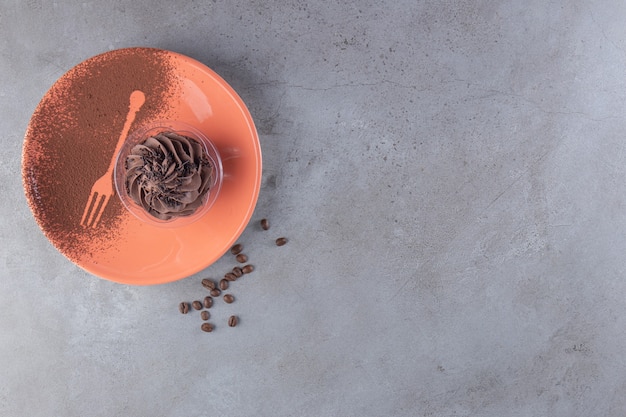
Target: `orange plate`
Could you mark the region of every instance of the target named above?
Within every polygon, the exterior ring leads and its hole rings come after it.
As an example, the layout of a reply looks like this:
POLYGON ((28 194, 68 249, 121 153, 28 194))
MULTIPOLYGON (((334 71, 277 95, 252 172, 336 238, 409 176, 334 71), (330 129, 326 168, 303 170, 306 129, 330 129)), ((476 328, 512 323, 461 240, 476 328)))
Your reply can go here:
POLYGON ((74 67, 59 79, 45 95, 32 116, 25 137, 22 161, 22 177, 28 202, 40 227, 53 245, 72 261, 90 273, 109 280, 132 285, 149 285, 169 282, 184 278, 207 267, 224 254, 241 234, 251 218, 259 194, 262 166, 260 145, 251 115, 242 100, 230 86, 212 70, 190 58, 170 51, 148 48, 125 48, 95 56, 74 67), (119 139, 123 139, 124 124, 129 110, 129 96, 135 89, 145 92, 145 103, 137 113, 129 132, 157 120, 175 120, 189 124, 204 133, 214 144, 221 154, 224 172, 222 189, 213 207, 197 222, 183 227, 163 228, 143 223, 126 210, 115 193, 109 201, 96 228, 79 225, 92 186, 107 170, 119 139))

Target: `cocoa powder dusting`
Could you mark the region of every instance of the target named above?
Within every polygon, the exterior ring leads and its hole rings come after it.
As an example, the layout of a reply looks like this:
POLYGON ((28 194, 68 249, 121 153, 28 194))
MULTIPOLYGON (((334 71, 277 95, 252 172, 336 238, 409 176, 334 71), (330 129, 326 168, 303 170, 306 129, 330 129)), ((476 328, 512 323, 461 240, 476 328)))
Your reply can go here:
POLYGON ((114 150, 121 133, 129 107, 129 97, 134 90, 141 90, 147 99, 136 116, 131 131, 151 120, 163 118, 170 107, 172 86, 177 79, 169 62, 167 52, 148 48, 133 48, 112 51, 87 60, 66 73, 45 95, 32 117, 25 139, 23 174, 27 197, 37 220, 46 235, 61 252, 75 262, 90 256, 101 248, 114 247, 117 227, 125 210, 116 194, 111 197, 97 228, 85 228, 79 224, 93 183, 104 175, 113 157, 114 150))

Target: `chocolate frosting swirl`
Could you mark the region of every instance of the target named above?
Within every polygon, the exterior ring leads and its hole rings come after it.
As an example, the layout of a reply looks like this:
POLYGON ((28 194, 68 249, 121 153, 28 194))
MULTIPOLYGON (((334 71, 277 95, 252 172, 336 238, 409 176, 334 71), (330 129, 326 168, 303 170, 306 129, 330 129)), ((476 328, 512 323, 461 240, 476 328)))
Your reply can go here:
POLYGON ((163 132, 148 138, 143 142, 134 146, 126 159, 126 189, 128 194, 134 202, 141 206, 151 215, 162 220, 167 220, 177 217, 188 216, 194 213, 203 203, 204 198, 210 189, 212 180, 212 167, 204 152, 202 145, 194 139, 171 132, 163 132))

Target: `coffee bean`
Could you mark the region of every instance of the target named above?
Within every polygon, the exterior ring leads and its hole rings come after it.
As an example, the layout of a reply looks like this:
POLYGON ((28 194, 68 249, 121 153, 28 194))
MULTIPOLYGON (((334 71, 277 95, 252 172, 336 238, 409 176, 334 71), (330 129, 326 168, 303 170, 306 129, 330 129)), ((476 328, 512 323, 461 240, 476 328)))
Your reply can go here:
POLYGON ((224 279, 228 281, 234 281, 238 278, 237 277, 233 272, 229 272, 225 274, 224 279))
POLYGON ((180 313, 185 314, 187 314, 189 310, 189 304, 186 302, 181 302, 179 305, 179 309, 180 313))
MULTIPOLYGON (((233 268, 232 273, 236 278, 241 278, 239 277, 243 276, 243 272, 241 268, 237 266, 233 268)), ((228 275, 227 273, 226 275, 228 275)))
POLYGON ((247 255, 243 254, 238 254, 236 257, 237 262, 242 263, 248 262, 247 261, 248 259, 247 255))
POLYGON ((201 302, 196 300, 192 302, 192 307, 196 310, 201 310, 202 308, 202 304, 201 302))
POLYGON ((229 285, 229 281, 226 279, 222 279, 219 284, 220 289, 223 291, 227 289, 228 289, 229 285))
POLYGON ((236 245, 232 246, 230 250, 233 255, 237 255, 238 254, 243 250, 243 245, 239 244, 234 244, 236 245))
POLYGON ((247 264, 249 265, 245 265, 242 269, 242 271, 244 274, 248 274, 252 272, 253 272, 254 268, 253 265, 247 264))
POLYGON ((203 303, 205 308, 211 308, 213 304, 213 298, 209 296, 206 296, 204 299, 204 303, 203 303))
POLYGON ((228 325, 231 327, 235 327, 237 325, 238 321, 237 317, 233 315, 234 316, 230 316, 228 320, 228 325))
POLYGON ((205 310, 206 311, 202 311, 200 315, 201 315, 201 319, 205 321, 209 319, 210 318, 210 314, 209 312, 205 310))
POLYGON ((282 246, 286 244, 287 243, 287 239, 285 237, 281 237, 277 239, 276 240, 276 245, 278 246, 282 246))
POLYGON ((210 323, 203 323, 201 326, 201 330, 205 332, 212 332, 214 328, 214 326, 210 323))
POLYGON ((270 226, 268 220, 264 218, 260 222, 261 228, 264 230, 268 230, 270 226))
POLYGON ((210 296, 216 297, 220 295, 221 293, 221 291, 220 290, 216 288, 216 289, 211 290, 210 294, 212 295, 210 296))
POLYGON ((233 302, 234 300, 234 296, 230 294, 225 294, 223 298, 225 302, 229 304, 233 302))
POLYGON ((211 280, 207 279, 203 279, 201 282, 202 286, 209 290, 215 289, 216 287, 216 283, 211 280))

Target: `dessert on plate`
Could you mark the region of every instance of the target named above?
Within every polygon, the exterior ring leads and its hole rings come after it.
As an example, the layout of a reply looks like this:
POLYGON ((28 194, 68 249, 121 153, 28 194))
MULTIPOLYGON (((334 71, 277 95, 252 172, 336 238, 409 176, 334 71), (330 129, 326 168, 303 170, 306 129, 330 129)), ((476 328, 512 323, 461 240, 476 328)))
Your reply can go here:
POLYGON ((126 157, 125 164, 125 189, 129 197, 149 214, 160 220, 166 220, 193 215, 205 202, 213 181, 212 175, 213 167, 201 143, 190 137, 173 132, 167 131, 150 136, 142 142, 132 147, 126 157))

